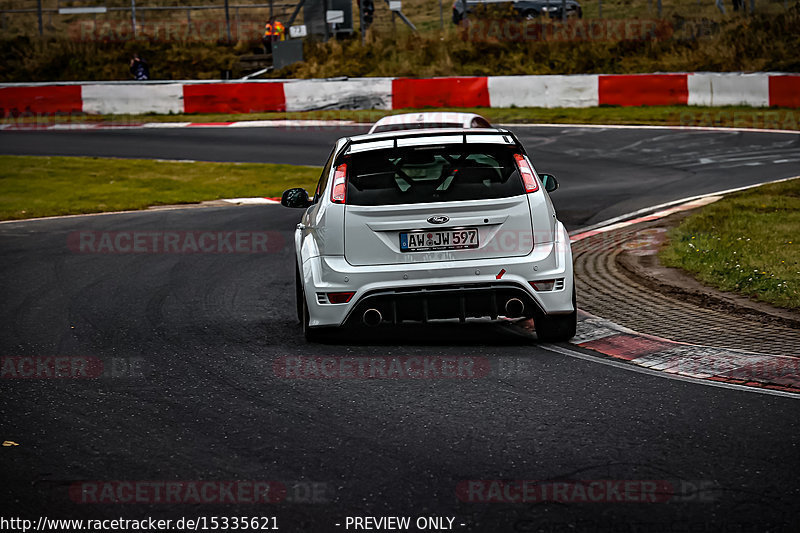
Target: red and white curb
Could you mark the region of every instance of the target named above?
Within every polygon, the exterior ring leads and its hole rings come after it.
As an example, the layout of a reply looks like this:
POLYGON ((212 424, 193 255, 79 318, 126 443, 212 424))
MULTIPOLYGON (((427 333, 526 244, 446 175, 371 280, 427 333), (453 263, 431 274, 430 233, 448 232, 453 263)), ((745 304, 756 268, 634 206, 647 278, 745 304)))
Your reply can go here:
POLYGON ((577 335, 571 342, 576 345, 628 363, 649 369, 691 378, 800 394, 800 357, 785 355, 769 355, 735 349, 714 347, 678 342, 655 336, 640 333, 587 313, 582 313, 585 318, 580 321, 577 335))
POLYGON ((146 129, 208 128, 283 128, 287 129, 300 128, 306 129, 317 127, 340 127, 361 125, 357 122, 348 120, 320 120, 302 119, 294 120, 278 119, 276 120, 256 120, 221 122, 152 122, 110 123, 61 123, 53 124, 32 122, 28 123, 14 123, 0 124, 0 131, 76 131, 146 129))
POLYGON ((707 205, 717 201, 723 197, 720 195, 711 195, 695 199, 669 208, 654 212, 652 214, 606 225, 599 228, 581 232, 570 236, 570 242, 576 242, 589 237, 600 234, 631 226, 639 223, 661 219, 673 214, 693 209, 707 205))
POLYGON ((571 233, 570 238, 571 242, 576 242, 591 236, 630 226, 638 223, 656 220, 666 217, 674 213, 685 211, 713 203, 728 194, 766 185, 800 179, 800 175, 770 181, 684 198, 645 208, 596 223, 571 233))
MULTIPOLYGON (((679 342, 638 332, 580 310, 583 319, 579 322, 577 334, 570 343, 594 351, 629 365, 633 365, 655 375, 659 373, 731 388, 741 388, 766 392, 779 395, 800 394, 800 357, 788 355, 770 355, 728 348, 720 348, 679 342)), ((763 185, 757 184, 684 199, 626 214, 580 230, 571 236, 571 242, 576 242, 589 237, 645 222, 661 219, 673 214, 701 207, 717 201, 727 194, 763 185)), ((592 357, 551 346, 552 351, 585 359, 592 357)), ((767 182, 776 183, 800 178, 796 176, 767 182)))

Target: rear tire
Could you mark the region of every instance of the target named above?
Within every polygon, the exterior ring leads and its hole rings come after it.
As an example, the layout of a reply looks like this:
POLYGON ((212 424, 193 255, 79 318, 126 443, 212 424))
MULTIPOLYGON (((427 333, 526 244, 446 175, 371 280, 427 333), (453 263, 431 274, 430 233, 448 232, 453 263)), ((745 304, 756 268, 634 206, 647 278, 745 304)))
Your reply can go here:
POLYGON ((577 323, 577 316, 576 295, 574 289, 572 299, 574 309, 572 313, 564 315, 539 315, 534 318, 534 324, 537 336, 540 341, 549 342, 564 342, 568 341, 574 337, 576 333, 577 323))
POLYGON ((296 296, 296 311, 298 322, 302 324, 304 319, 303 309, 304 303, 304 298, 302 282, 300 275, 299 268, 296 267, 295 287, 296 291, 295 298, 296 296))

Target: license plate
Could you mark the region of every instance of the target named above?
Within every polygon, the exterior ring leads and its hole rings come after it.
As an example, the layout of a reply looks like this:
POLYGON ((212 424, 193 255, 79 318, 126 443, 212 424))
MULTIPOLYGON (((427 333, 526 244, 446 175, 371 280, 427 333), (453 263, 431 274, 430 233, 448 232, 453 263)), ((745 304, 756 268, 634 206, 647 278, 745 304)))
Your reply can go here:
POLYGON ((474 228, 466 228, 450 230, 428 231, 400 232, 400 251, 405 252, 415 251, 446 250, 476 248, 479 246, 478 235, 478 230, 474 228))

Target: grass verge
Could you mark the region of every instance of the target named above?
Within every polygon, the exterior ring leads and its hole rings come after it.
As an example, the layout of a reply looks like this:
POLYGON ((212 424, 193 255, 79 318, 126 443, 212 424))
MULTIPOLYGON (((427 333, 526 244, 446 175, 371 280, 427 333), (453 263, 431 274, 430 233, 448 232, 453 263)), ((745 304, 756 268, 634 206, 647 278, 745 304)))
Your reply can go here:
POLYGON ((669 242, 659 255, 663 264, 683 269, 691 273, 700 281, 719 289, 739 293, 781 307, 800 310, 800 178, 786 182, 771 184, 734 194, 704 208, 700 212, 689 217, 669 233, 669 242))
POLYGON ((192 203, 223 198, 260 196, 269 197, 280 196, 285 189, 296 186, 313 189, 321 172, 318 167, 265 164, 187 162, 169 162, 149 160, 61 157, 0 156, 0 219, 7 220, 60 215, 143 209, 149 206, 192 203))
POLYGON ((330 110, 299 112, 272 112, 241 114, 117 115, 91 115, 87 114, 7 117, 0 120, 0 124, 13 125, 35 124, 44 126, 55 123, 96 123, 135 124, 145 122, 219 122, 261 120, 343 120, 364 123, 372 123, 385 115, 425 111, 446 111, 469 112, 481 114, 495 124, 512 123, 608 124, 756 128, 800 130, 800 109, 774 107, 770 108, 760 108, 744 106, 709 107, 701 106, 656 106, 624 107, 604 106, 590 108, 456 108, 377 110, 330 110))

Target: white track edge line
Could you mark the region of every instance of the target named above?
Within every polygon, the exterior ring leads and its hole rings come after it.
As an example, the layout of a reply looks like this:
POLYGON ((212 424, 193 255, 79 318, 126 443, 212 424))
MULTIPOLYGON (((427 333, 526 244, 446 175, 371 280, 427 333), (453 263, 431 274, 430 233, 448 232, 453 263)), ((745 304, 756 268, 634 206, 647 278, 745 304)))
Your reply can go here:
POLYGON ((783 130, 755 128, 718 127, 710 126, 646 125, 595 124, 557 123, 519 123, 517 124, 506 123, 497 125, 503 127, 556 127, 579 128, 612 129, 635 129, 668 130, 701 131, 734 132, 782 133, 800 135, 800 130, 783 130))
MULTIPOLYGON (((191 127, 198 128, 219 128, 232 127, 236 128, 261 127, 295 127, 299 128, 310 127, 367 126, 372 124, 346 120, 282 119, 269 119, 265 120, 250 120, 214 123, 178 122, 151 122, 129 125, 116 125, 90 124, 84 128, 81 123, 75 127, 55 128, 55 124, 30 128, 9 124, 0 124, 0 129, 6 129, 12 131, 27 131, 31 129, 39 129, 43 130, 60 129, 65 131, 83 129, 120 129, 171 128, 191 127), (309 122, 308 124, 290 125, 284 123, 288 121, 309 122), (266 124, 270 122, 276 122, 276 124, 266 124)), ((592 124, 558 123, 497 123, 498 127, 521 128, 541 127, 558 128, 626 129, 631 130, 669 130, 692 131, 729 132, 737 133, 746 132, 788 134, 800 135, 800 130, 787 130, 755 128, 719 127, 710 126, 646 125, 592 124)))
POLYGON ((579 229, 574 230, 569 233, 572 236, 590 231, 601 229, 606 226, 642 215, 650 214, 660 210, 691 202, 712 196, 724 195, 766 185, 800 179, 800 175, 798 175, 735 188, 688 197, 645 208, 614 217, 579 229))
POLYGON ((590 362, 598 363, 626 370, 657 377, 701 385, 740 391, 791 398, 800 400, 800 394, 777 390, 754 387, 691 377, 673 374, 643 367, 630 363, 626 363, 597 356, 589 355, 555 345, 542 344, 538 346, 546 350, 590 362))

